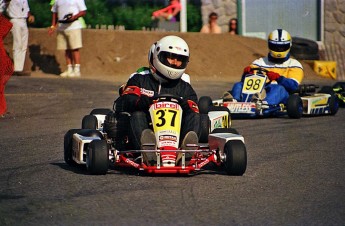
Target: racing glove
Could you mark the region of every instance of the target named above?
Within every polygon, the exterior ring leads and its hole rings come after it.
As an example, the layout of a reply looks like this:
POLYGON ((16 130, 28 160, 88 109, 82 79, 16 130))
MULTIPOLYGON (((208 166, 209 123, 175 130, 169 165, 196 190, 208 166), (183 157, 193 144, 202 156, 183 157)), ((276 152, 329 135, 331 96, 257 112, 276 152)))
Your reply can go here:
POLYGON ((241 78, 241 82, 244 82, 245 77, 247 74, 251 74, 252 72, 252 68, 249 66, 248 66, 244 68, 243 73, 241 78))
POLYGON ((270 81, 275 81, 273 80, 277 81, 280 76, 278 73, 270 71, 267 72, 267 77, 268 77, 270 81))
POLYGON ((248 66, 244 68, 243 72, 244 76, 246 74, 248 74, 252 72, 252 68, 249 66, 248 66))

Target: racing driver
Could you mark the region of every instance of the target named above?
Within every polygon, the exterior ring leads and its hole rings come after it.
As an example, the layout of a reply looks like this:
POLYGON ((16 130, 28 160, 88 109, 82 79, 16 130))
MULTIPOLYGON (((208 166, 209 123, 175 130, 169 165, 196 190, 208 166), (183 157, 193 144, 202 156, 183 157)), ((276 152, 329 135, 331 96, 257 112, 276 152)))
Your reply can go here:
POLYGON ((153 132, 149 125, 150 121, 149 108, 153 101, 154 97, 160 94, 172 94, 181 97, 182 101, 181 105, 183 112, 181 130, 182 146, 185 150, 184 144, 197 144, 200 124, 200 118, 197 103, 197 97, 196 93, 190 84, 181 78, 185 71, 189 61, 189 48, 186 42, 181 37, 170 35, 164 37, 152 45, 149 51, 149 68, 144 68, 131 75, 124 88, 121 96, 115 102, 115 114, 117 115, 124 111, 130 113, 128 129, 128 136, 131 144, 135 150, 143 149, 140 144, 144 142, 156 143, 155 137, 153 132))
MULTIPOLYGON (((244 76, 251 73, 253 68, 263 68, 267 70, 266 74, 269 80, 265 87, 265 92, 253 96, 259 99, 267 102, 267 104, 277 105, 281 103, 285 104, 289 96, 289 92, 297 90, 299 85, 302 81, 304 76, 302 65, 295 59, 290 58, 290 51, 292 44, 292 40, 290 35, 286 30, 280 29, 276 29, 269 34, 268 39, 268 44, 269 52, 267 57, 257 59, 249 66, 245 68, 240 82, 234 84, 232 91, 231 90, 232 97, 238 101, 242 101, 241 98, 244 76)), ((232 98, 229 92, 225 92, 223 98, 232 98)))

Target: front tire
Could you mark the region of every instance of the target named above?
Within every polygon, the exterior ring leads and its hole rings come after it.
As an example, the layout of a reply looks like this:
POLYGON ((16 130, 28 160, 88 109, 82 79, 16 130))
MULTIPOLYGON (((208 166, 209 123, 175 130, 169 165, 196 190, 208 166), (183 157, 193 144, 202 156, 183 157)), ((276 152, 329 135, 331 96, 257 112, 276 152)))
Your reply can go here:
POLYGON ((86 162, 87 171, 91 174, 98 175, 104 175, 107 173, 109 165, 109 155, 107 142, 104 140, 93 140, 90 144, 90 145, 87 151, 86 162))
POLYGON ((73 146, 73 134, 77 133, 81 131, 81 129, 71 129, 65 134, 64 139, 64 161, 70 166, 77 166, 77 164, 73 159, 72 154, 73 156, 72 144, 73 146))
POLYGON ((209 110, 209 107, 213 105, 211 97, 207 96, 202 96, 199 98, 198 105, 198 106, 200 114, 208 114, 209 110))
POLYGON ((238 140, 230 140, 225 144, 224 151, 225 159, 224 164, 225 170, 228 175, 241 176, 245 173, 247 165, 247 155, 246 148, 243 142, 238 140))

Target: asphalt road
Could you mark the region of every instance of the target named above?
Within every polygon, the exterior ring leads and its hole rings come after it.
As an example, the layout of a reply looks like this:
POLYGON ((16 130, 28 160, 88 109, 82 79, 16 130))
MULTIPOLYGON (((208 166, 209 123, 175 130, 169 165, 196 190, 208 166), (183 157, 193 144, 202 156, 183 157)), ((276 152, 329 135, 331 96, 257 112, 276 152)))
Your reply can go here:
MULTIPOLYGON (((80 128, 82 117, 90 112, 93 108, 104 107, 111 108, 120 82, 108 82, 86 79, 63 79, 51 76, 39 77, 12 77, 8 83, 6 90, 9 114, 4 118, 0 118, 0 225, 345 225, 345 170, 344 137, 345 109, 340 109, 336 116, 309 117, 300 119, 278 118, 251 120, 234 120, 233 125, 245 138, 248 155, 248 164, 246 173, 240 177, 228 176, 218 172, 202 172, 197 175, 185 177, 175 176, 141 176, 119 171, 112 171, 103 176, 88 175, 84 170, 68 167, 63 160, 63 137, 66 131, 72 128, 80 128)), ((194 85, 199 96, 207 95, 217 99, 231 84, 212 82, 195 82, 194 85)), ((321 82, 330 84, 334 82, 326 80, 321 82)))

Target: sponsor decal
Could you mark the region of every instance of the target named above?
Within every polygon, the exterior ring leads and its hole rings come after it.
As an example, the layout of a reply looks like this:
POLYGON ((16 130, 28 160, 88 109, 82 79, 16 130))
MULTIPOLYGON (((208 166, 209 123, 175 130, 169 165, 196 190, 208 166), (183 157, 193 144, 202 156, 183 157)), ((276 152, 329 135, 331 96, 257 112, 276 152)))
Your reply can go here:
POLYGON ((155 96, 154 95, 154 91, 150 90, 147 90, 143 88, 140 88, 140 90, 141 94, 151 97, 155 96))
POLYGON ((160 137, 159 135, 159 140, 162 141, 167 141, 165 140, 173 141, 177 141, 177 137, 172 135, 161 135, 160 137))
POLYGON ((216 128, 222 128, 222 117, 220 117, 214 120, 214 122, 213 127, 216 128))
POLYGON ((164 108, 175 109, 179 109, 179 105, 177 103, 165 102, 159 102, 154 104, 154 108, 155 110, 157 109, 164 108))
POLYGON ((254 112, 251 110, 256 108, 255 103, 240 103, 236 102, 234 103, 229 103, 227 106, 231 112, 232 113, 250 113, 254 112))
POLYGON ((139 168, 139 164, 136 163, 128 159, 126 159, 125 162, 129 164, 130 165, 131 165, 136 168, 139 168))
POLYGON ((167 70, 169 77, 174 77, 178 75, 178 72, 167 70))

